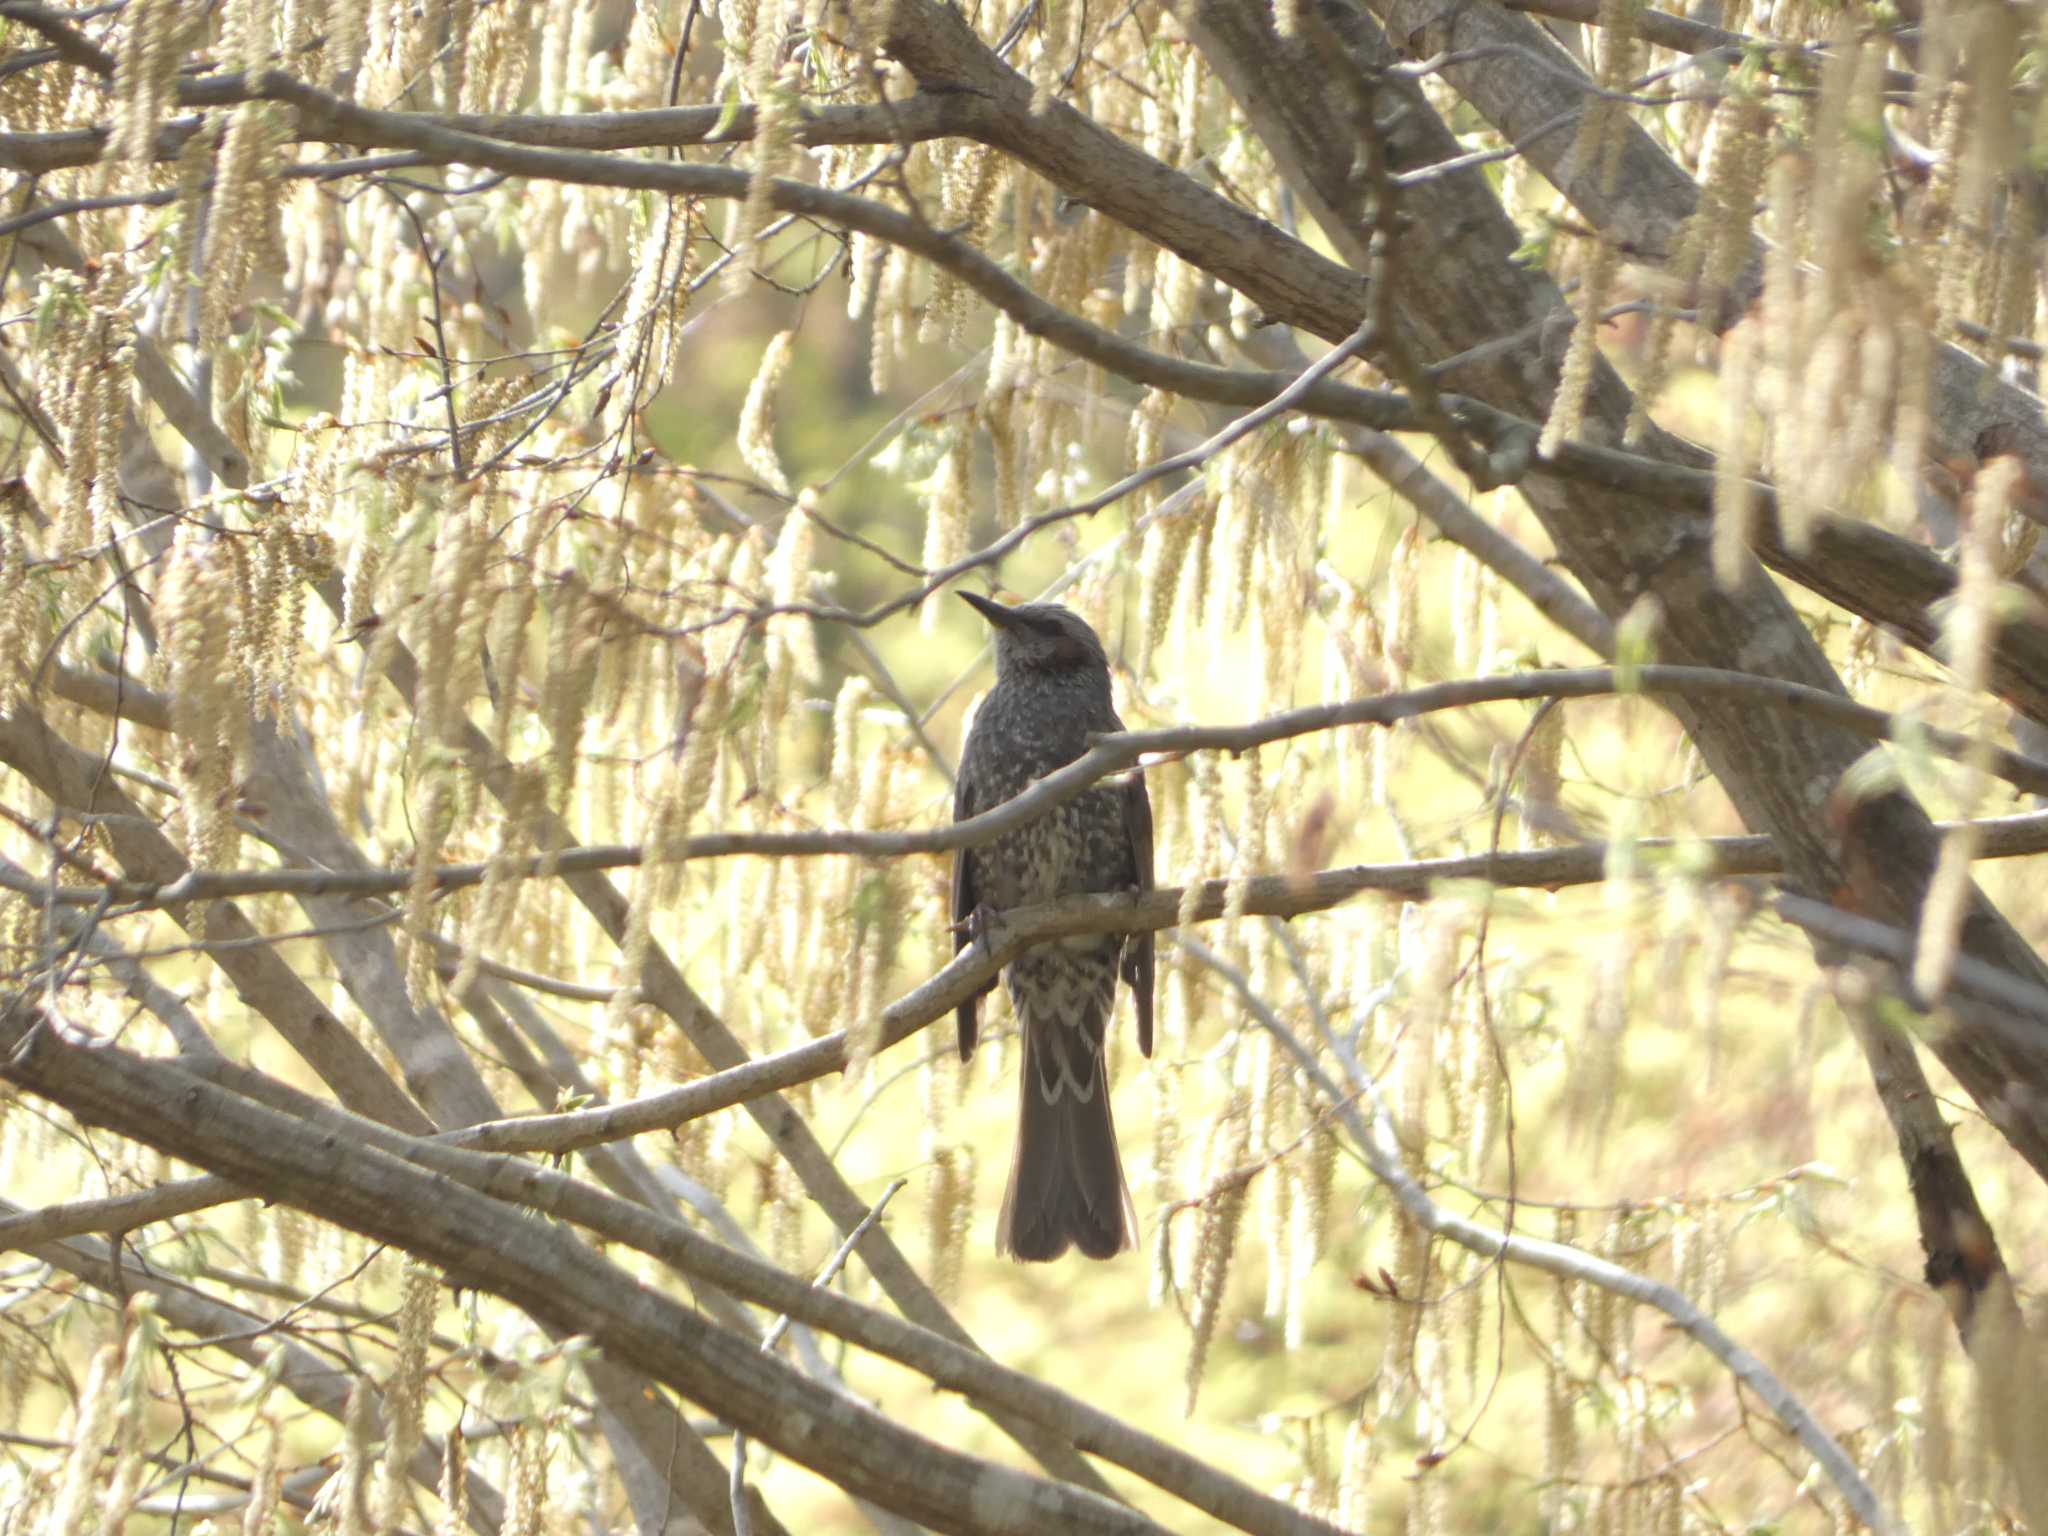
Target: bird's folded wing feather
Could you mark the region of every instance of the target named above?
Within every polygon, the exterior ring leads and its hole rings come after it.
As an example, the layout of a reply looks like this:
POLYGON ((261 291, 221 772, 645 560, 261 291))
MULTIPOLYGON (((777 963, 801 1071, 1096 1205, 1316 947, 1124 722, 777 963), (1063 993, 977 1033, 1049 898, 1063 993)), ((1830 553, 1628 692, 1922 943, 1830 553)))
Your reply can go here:
MULTIPOLYGON (((1133 771, 1123 793, 1124 823, 1133 863, 1136 890, 1147 891, 1154 889, 1154 835, 1152 811, 1142 769, 1133 771)), ((1123 959, 1123 976, 1133 993, 1141 1053, 1149 1058, 1153 1049, 1154 936, 1150 931, 1132 934, 1126 942, 1123 959)))
MULTIPOLYGON (((962 847, 954 851, 951 912, 954 925, 956 954, 973 941, 968 922, 978 905, 975 877, 975 858, 972 850, 962 847)), ((958 1006, 956 1017, 959 1056, 963 1061, 971 1057, 978 1035, 978 997, 976 993, 958 1006)), ((956 782, 954 817, 956 823, 977 813, 970 787, 971 779, 964 764, 956 782)))

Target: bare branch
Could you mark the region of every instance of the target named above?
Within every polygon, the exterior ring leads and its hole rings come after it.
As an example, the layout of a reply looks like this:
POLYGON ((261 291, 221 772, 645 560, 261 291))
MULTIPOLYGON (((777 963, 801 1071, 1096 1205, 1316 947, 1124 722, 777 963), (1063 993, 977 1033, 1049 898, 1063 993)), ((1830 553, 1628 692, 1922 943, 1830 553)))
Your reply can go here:
MULTIPOLYGON (((1732 63, 1754 56, 1770 73, 1790 73, 1795 62, 1802 73, 1818 73, 1831 51, 1825 45, 1804 45, 1732 32, 1687 17, 1645 8, 1632 16, 1631 25, 1644 43, 1693 56, 1712 55, 1732 63)), ((1600 25, 1599 0, 1503 0, 1505 8, 1593 26, 1600 25)), ((1886 70, 1883 89, 1895 92, 1912 92, 1920 79, 1910 71, 1886 70)))
POLYGON ((781 1361, 645 1287, 553 1226, 519 1213, 524 1205, 566 1216, 785 1313, 908 1363, 945 1387, 994 1404, 1110 1459, 1241 1529, 1280 1536, 1335 1535, 1335 1528, 1250 1489, 1215 1468, 962 1347, 723 1249, 685 1227, 531 1165, 466 1153, 389 1132, 223 1062, 207 1078, 261 1089, 263 1103, 111 1046, 85 1050, 63 1043, 61 1025, 15 1018, 0 1022, 6 1076, 78 1114, 441 1265, 462 1283, 506 1297, 546 1324, 589 1334, 608 1352, 729 1418, 739 1428, 875 1503, 943 1529, 1034 1536, 1049 1528, 1082 1532, 1153 1533, 1162 1528, 1095 1494, 998 1468, 917 1436, 877 1412, 807 1380, 781 1361))
MULTIPOLYGON (((1299 709, 1240 725, 1172 727, 1099 736, 1089 752, 988 811, 939 828, 897 832, 719 833, 687 839, 682 856, 691 859, 739 855, 888 857, 978 847, 1028 824, 1110 775, 1132 769, 1144 759, 1207 749, 1238 753, 1274 742, 1346 726, 1387 725, 1437 712, 1496 702, 1599 697, 1631 692, 1658 697, 1729 697, 1826 720, 1873 741, 1904 741, 1949 758, 1981 753, 1990 772, 2023 790, 2048 795, 2048 763, 1857 703, 1843 696, 1764 675, 1689 667, 1648 666, 1627 671, 1608 668, 1546 671, 1445 682, 1410 691, 1299 709)), ((105 887, 65 887, 53 894, 34 881, 15 881, 23 898, 86 906, 111 898, 130 911, 261 893, 387 895, 405 889, 413 877, 410 871, 306 871, 190 872, 168 883, 118 882, 105 887)), ((527 877, 557 873, 579 874, 639 864, 638 848, 584 848, 530 860, 514 872, 527 877)), ((446 866, 436 872, 437 889, 481 884, 491 865, 446 866)))
MULTIPOLYGON (((1907 1536, 1906 1530, 1882 1503, 1849 1457, 1807 1408, 1772 1372, 1725 1333, 1713 1318, 1674 1288, 1568 1245, 1505 1233, 1447 1211, 1427 1193, 1406 1167, 1398 1134, 1375 1079, 1333 1033, 1322 1041, 1346 1072, 1348 1088, 1332 1080, 1313 1051, 1263 1005, 1251 1014, 1294 1058, 1296 1068, 1314 1082, 1376 1178, 1390 1190, 1409 1218, 1422 1228, 1486 1258, 1500 1258, 1599 1289, 1655 1309, 1706 1350, 1761 1399, 1823 1469, 1861 1521, 1884 1536, 1907 1536)), ((1205 962, 1231 973, 1235 970, 1212 953, 1205 962)), ((1241 992, 1252 997, 1248 981, 1236 972, 1241 992)))

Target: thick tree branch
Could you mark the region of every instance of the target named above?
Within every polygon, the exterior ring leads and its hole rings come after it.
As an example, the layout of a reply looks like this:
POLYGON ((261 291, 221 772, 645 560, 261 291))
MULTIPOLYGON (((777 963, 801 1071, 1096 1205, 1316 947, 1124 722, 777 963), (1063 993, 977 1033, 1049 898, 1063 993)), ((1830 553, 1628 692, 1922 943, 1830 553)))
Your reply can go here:
MULTIPOLYGON (((981 1463, 903 1429, 879 1413, 811 1382, 780 1361, 648 1289, 556 1228, 520 1214, 509 1201, 552 1208, 566 1202, 621 1236, 630 1230, 671 1257, 685 1253, 776 1293, 770 1305, 823 1326, 825 1317, 850 1328, 852 1304, 726 1253, 682 1227, 525 1164, 493 1160, 475 1176, 497 1199, 455 1181, 452 1160, 464 1154, 384 1135, 320 1103, 265 1084, 299 1112, 288 1115, 169 1066, 108 1047, 83 1049, 65 1044, 55 1021, 16 1018, 0 1024, 8 1078, 102 1125, 440 1265, 461 1283, 503 1296, 548 1325, 591 1335, 614 1359, 627 1360, 767 1444, 873 1502, 942 1530, 1030 1536, 1049 1528, 1081 1532, 1157 1532, 1160 1527, 1094 1494, 981 1463), (440 1170, 432 1174, 404 1159, 399 1149, 440 1170)), ((976 1391, 997 1368, 972 1351, 933 1337, 930 1348, 946 1351, 942 1384, 976 1391)), ((1265 1517, 1257 1530, 1333 1531, 1237 1484, 1237 1496, 1265 1517)), ((1148 1445, 1168 1476, 1229 1488, 1229 1480, 1154 1441, 1148 1445)), ((1062 1401, 1059 1430, 1069 1436, 1089 1411, 1062 1401)), ((223 1068, 246 1087, 255 1074, 223 1068)))
MULTIPOLYGON (((596 153, 750 142, 755 134, 756 107, 744 102, 731 109, 719 106, 566 114, 405 114, 462 132, 511 143, 596 153)), ((892 103, 806 107, 792 134, 802 146, 907 144, 963 133, 973 118, 972 104, 959 96, 919 94, 892 103)), ((0 134, 0 166, 31 176, 94 163, 102 156, 111 131, 95 124, 92 128, 0 134)), ((180 105, 218 108, 260 98, 246 75, 236 73, 181 80, 176 90, 180 105)), ((158 160, 174 160, 204 121, 197 115, 166 122, 158 131, 151 154, 158 160)), ((299 142, 331 143, 330 137, 314 132, 299 135, 299 142)), ((447 164, 452 157, 438 156, 420 163, 447 164)), ((320 174, 318 162, 305 166, 309 174, 320 174)))
MULTIPOLYGON (((427 1117, 272 947, 255 942, 217 948, 214 959, 242 996, 349 1106, 405 1130, 431 1131, 427 1117)), ((103 769, 103 762, 63 741, 37 717, 20 708, 0 715, 0 760, 70 812, 100 817, 116 857, 130 875, 171 883, 189 873, 184 856, 103 769)), ((256 940, 261 933, 235 905, 221 901, 206 911, 206 936, 219 940, 256 940)), ((189 906, 167 909, 185 927, 196 921, 189 906)))
MULTIPOLYGON (((1303 10, 1315 40, 1278 38, 1265 12, 1209 0, 1181 0, 1175 10, 1334 247, 1360 268, 1369 260, 1362 232, 1372 226, 1350 134, 1331 134, 1323 104, 1339 82, 1364 95, 1356 131, 1392 135, 1398 163, 1427 164, 1451 158, 1459 147, 1420 92, 1390 67, 1397 57, 1370 18, 1346 0, 1312 0, 1303 10)), ((1763 671, 1831 693, 1841 688, 1826 658, 1782 593, 1754 577, 1727 591, 1711 571, 1706 518, 1672 518, 1643 498, 1600 493, 1551 479, 1539 469, 1519 484, 1566 563, 1610 617, 1650 598, 1658 606, 1658 654, 1676 662, 1763 671)), ((1565 309, 1553 282, 1514 263, 1520 237, 1482 176, 1474 172, 1403 189, 1397 313, 1423 357, 1461 354, 1494 336, 1518 334, 1565 309)), ((1834 785, 1863 749, 1838 721, 1815 718, 1759 734, 1747 709, 1729 700, 1690 698, 1673 703, 1704 759, 1748 823, 1774 836, 1796 886, 1809 893, 1832 893, 1845 879, 1816 785, 1834 785)), ((1859 810, 1891 855, 1864 893, 1887 922, 1914 923, 1939 851, 1925 813, 1901 793, 1859 810)), ((1534 419, 1550 412, 1558 363, 1533 344, 1473 363, 1466 387, 1489 404, 1534 419)), ((1963 1030, 1937 1042, 1944 1061, 1981 1104, 1996 1099, 2017 1079, 2048 1087, 2038 1062, 2014 1055, 1999 1033, 1963 1030)), ((1973 891, 1963 946, 1985 962, 2032 983, 2048 983, 2048 967, 1994 909, 1973 891)), ((1585 433, 1619 443, 1631 416, 1632 400, 1613 369, 1596 361, 1585 400, 1585 433)), ((2037 1170, 2048 1175, 2048 1128, 2020 1126, 2012 1141, 2037 1170)), ((1279 310, 1278 315, 1319 334, 1344 334, 1355 322, 1331 313, 1279 310)), ((1653 431, 1650 454, 1698 464, 1702 456, 1653 431)), ((1469 7, 1522 24, 1528 20, 1486 7, 1469 7)), ((899 16, 918 0, 899 0, 899 16)))
MULTIPOLYGON (((64 1241, 24 1237, 16 1247, 107 1297, 121 1299, 143 1292, 155 1297, 160 1317, 168 1326, 206 1340, 256 1372, 276 1368, 278 1384, 307 1407, 338 1426, 346 1421, 350 1379, 335 1363, 288 1336, 279 1337, 273 1319, 221 1301, 188 1284, 123 1261, 123 1254, 109 1243, 91 1239, 64 1241)), ((503 1495, 487 1478, 472 1472, 470 1479, 469 1528, 480 1536, 496 1536, 506 1516, 503 1495)), ((439 1486, 442 1454, 438 1436, 424 1441, 406 1466, 409 1477, 419 1487, 430 1492, 439 1486)), ((22 1219, 20 1208, 0 1198, 0 1232, 22 1219)), ((372 1413, 381 1419, 381 1409, 373 1401, 372 1413)))

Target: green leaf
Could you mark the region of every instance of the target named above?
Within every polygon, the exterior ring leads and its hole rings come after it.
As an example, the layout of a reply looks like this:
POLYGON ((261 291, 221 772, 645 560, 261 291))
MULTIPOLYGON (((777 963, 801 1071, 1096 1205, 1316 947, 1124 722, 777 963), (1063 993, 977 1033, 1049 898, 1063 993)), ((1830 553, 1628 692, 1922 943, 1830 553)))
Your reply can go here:
POLYGON ((722 101, 720 113, 708 138, 712 141, 722 139, 733 127, 743 105, 739 80, 735 77, 729 81, 722 101))
POLYGON ((1641 688, 1641 669, 1656 661, 1655 638, 1662 617, 1660 604, 1646 597, 1632 606, 1617 625, 1615 667, 1617 693, 1636 694, 1641 688))

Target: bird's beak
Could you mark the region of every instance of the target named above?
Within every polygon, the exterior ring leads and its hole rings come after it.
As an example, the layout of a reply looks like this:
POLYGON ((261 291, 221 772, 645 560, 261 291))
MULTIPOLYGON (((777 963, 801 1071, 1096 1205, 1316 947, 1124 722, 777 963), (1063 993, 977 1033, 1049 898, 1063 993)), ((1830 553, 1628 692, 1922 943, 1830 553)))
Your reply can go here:
POLYGON ((999 628, 1009 628, 1014 622, 1014 616, 1009 608, 988 598, 963 590, 956 594, 974 608, 990 623, 999 628))

